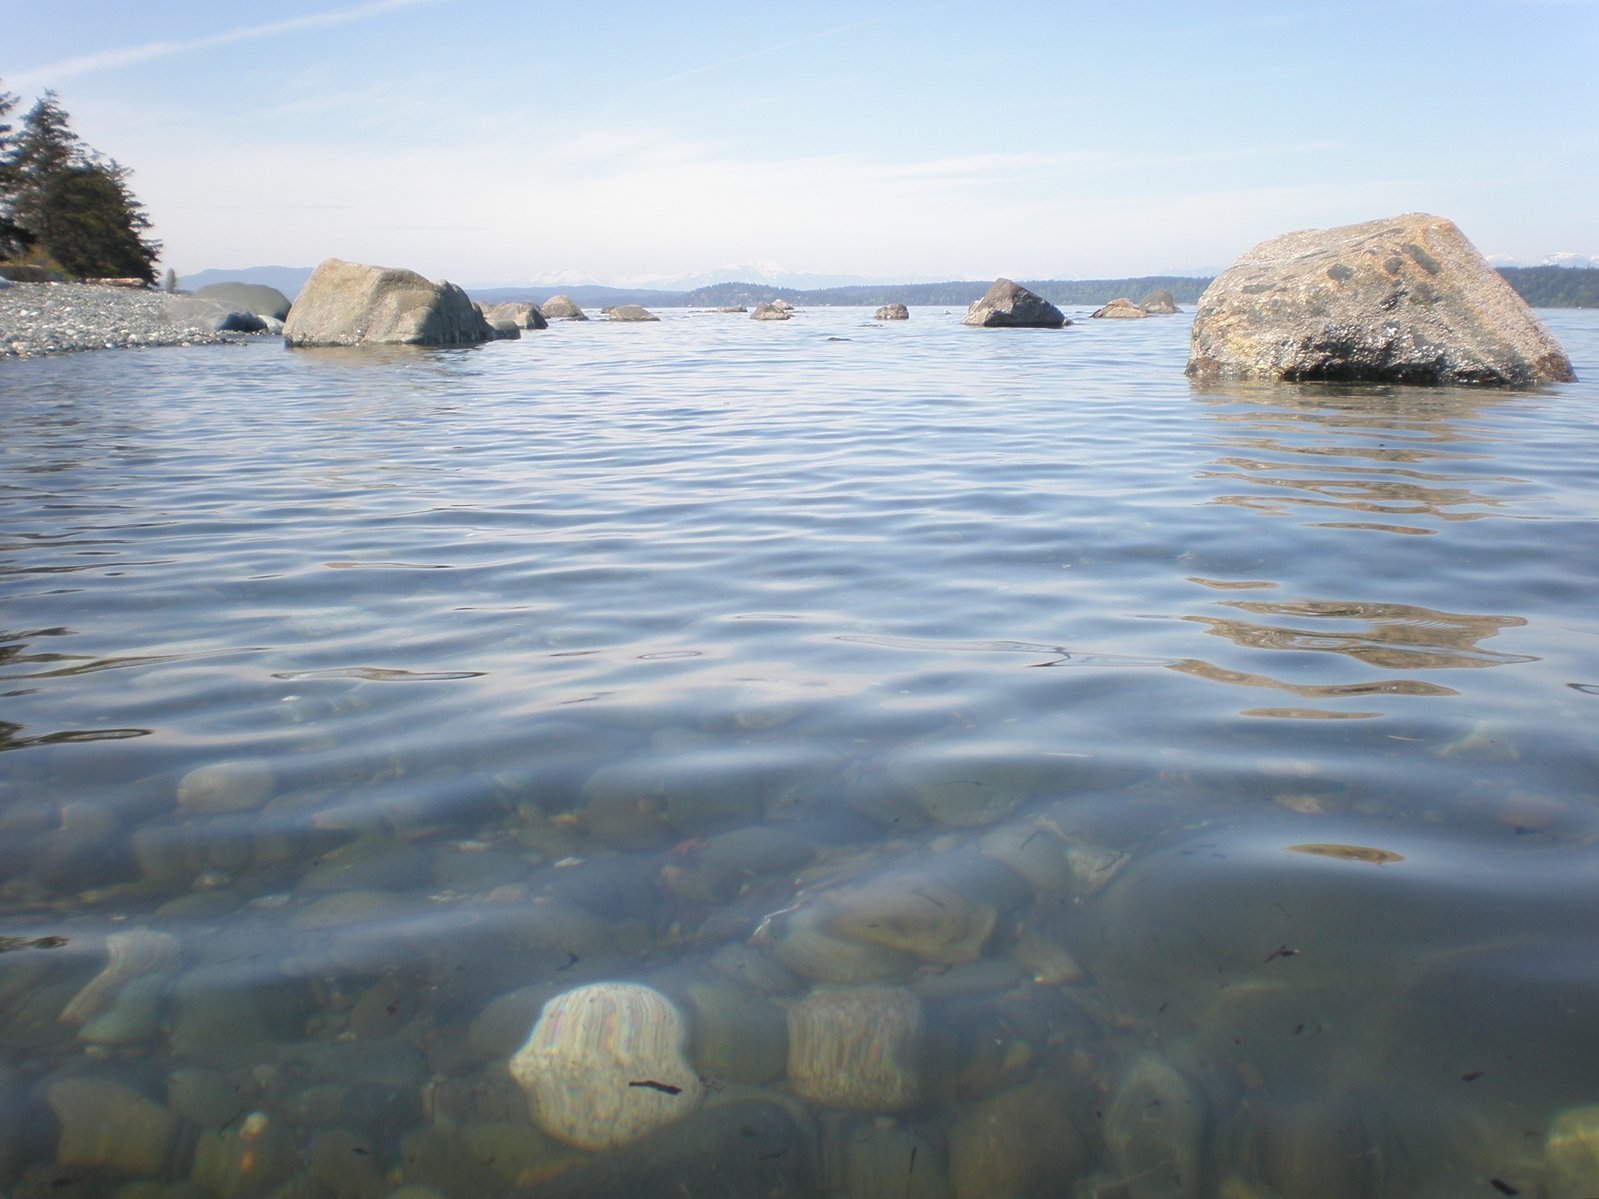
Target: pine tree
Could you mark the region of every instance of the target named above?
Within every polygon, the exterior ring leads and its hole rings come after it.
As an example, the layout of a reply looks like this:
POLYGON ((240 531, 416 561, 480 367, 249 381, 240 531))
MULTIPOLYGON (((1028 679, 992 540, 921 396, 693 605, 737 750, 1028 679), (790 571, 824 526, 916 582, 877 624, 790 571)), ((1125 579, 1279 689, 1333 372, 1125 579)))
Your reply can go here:
POLYGON ((13 218, 15 188, 12 158, 14 144, 13 127, 7 119, 19 100, 15 95, 0 89, 0 260, 11 258, 26 252, 34 239, 13 218))
MULTIPOLYGON (((103 276, 136 277, 153 284, 160 243, 145 236, 151 222, 127 185, 130 172, 114 160, 106 160, 82 143, 54 92, 48 89, 23 118, 19 131, 11 136, 8 126, 0 126, 0 214, 9 222, 11 246, 0 246, 0 252, 13 254, 32 245, 66 272, 82 277, 103 276)), ((16 104, 14 96, 0 95, 0 119, 16 104)))

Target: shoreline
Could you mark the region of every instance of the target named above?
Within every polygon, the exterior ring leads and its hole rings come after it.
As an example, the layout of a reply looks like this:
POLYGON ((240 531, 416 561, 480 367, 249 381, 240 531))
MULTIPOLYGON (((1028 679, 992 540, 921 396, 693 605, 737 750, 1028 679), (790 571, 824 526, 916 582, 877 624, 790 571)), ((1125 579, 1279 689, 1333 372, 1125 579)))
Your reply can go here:
POLYGON ((178 311, 173 303, 190 297, 148 289, 81 283, 11 283, 0 288, 0 360, 41 357, 93 350, 245 343, 276 335, 269 333, 218 332, 197 311, 178 311))

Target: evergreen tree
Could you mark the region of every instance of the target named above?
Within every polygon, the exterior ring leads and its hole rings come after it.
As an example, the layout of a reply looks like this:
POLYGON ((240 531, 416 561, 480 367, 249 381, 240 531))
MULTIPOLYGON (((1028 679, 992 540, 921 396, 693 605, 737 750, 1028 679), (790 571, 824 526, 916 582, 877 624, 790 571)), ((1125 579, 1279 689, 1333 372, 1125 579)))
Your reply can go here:
POLYGON ((0 253, 17 254, 33 246, 73 276, 136 277, 153 284, 161 244, 145 236, 151 223, 126 184, 130 173, 114 160, 105 160, 81 142, 55 92, 48 90, 26 114, 15 136, 2 121, 17 101, 8 94, 0 94, 0 216, 7 224, 0 227, 0 253))

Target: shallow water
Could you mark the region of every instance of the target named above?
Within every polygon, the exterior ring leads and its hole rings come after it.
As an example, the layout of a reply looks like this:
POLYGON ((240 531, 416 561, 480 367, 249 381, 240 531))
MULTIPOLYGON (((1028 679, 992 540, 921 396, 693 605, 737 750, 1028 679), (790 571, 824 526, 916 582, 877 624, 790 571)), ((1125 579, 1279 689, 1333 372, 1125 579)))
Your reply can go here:
MULTIPOLYGON (((0 368, 0 1079, 0 1194, 140 1194, 291 1195, 676 1193, 732 1195, 1425 1196, 1599 1194, 1599 919, 1597 383, 1522 393, 1315 385, 1197 389, 1182 376, 1188 318, 1079 323, 1062 331, 971 330, 940 308, 882 325, 863 310, 812 309, 783 324, 672 310, 656 325, 569 324, 470 351, 286 351, 277 343, 30 359, 0 368), (546 1001, 598 983, 643 983, 672 1001, 694 1087, 629 1078, 669 1123, 617 1147, 573 1146, 507 1072, 546 1001)), ((1583 378, 1599 380, 1599 315, 1545 312, 1583 378)))

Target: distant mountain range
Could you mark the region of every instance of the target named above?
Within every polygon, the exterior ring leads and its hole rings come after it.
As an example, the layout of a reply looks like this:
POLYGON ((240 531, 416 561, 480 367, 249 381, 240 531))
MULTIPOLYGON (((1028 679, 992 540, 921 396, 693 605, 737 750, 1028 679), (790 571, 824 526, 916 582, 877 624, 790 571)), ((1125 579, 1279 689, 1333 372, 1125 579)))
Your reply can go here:
MULTIPOLYGON (((837 282, 838 276, 789 276, 785 278, 821 281, 804 286, 767 279, 710 282, 689 287, 660 288, 579 283, 568 272, 568 283, 539 282, 516 286, 466 287, 473 299, 483 303, 517 300, 541 301, 562 293, 581 306, 595 308, 631 303, 660 308, 747 306, 779 298, 800 306, 875 306, 895 302, 921 306, 964 306, 981 296, 992 281, 901 282, 837 282)), ((1499 271, 1532 307, 1599 307, 1599 267, 1589 266, 1577 255, 1555 255, 1561 261, 1530 267, 1498 266, 1499 271)), ((1194 305, 1211 277, 1158 275, 1113 279, 1071 280, 1021 280, 1022 284, 1058 305, 1099 305, 1122 295, 1136 301, 1155 288, 1170 291, 1178 305, 1194 305)), ((179 286, 188 292, 213 283, 233 281, 263 284, 277 288, 292 299, 298 294, 314 268, 269 266, 224 270, 206 270, 179 278, 179 286)))

